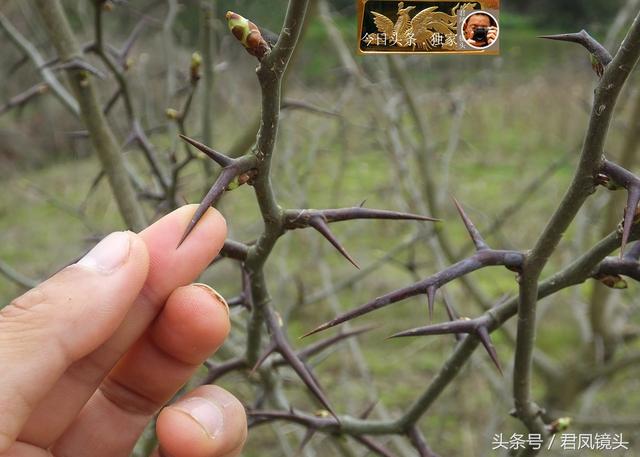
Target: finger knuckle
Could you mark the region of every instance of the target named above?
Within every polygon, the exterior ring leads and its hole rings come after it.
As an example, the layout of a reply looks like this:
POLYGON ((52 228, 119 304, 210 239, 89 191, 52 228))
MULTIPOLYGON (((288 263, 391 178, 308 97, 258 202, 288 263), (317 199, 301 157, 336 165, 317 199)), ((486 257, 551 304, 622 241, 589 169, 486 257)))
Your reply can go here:
POLYGON ((46 295, 40 287, 36 287, 21 296, 16 298, 10 302, 11 303, 0 311, 1 322, 4 321, 22 321, 24 320, 31 321, 33 317, 37 317, 40 308, 47 303, 46 295), (23 319, 27 317, 29 319, 23 319))

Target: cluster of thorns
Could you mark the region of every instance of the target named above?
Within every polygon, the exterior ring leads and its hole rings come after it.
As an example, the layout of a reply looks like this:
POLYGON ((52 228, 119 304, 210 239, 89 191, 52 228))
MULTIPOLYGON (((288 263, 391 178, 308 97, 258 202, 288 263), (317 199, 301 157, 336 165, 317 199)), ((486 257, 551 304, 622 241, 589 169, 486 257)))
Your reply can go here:
MULTIPOLYGON (((308 430, 302 445, 303 447, 319 429, 329 433, 349 433, 350 426, 348 417, 339 418, 307 363, 310 357, 346 339, 359 335, 369 328, 357 328, 317 342, 297 351, 291 346, 278 313, 268 304, 262 304, 264 321, 272 337, 256 362, 248 367, 248 358, 240 357, 209 366, 209 374, 204 382, 209 383, 234 370, 249 369, 255 374, 270 356, 277 353, 281 356, 272 360, 270 368, 287 365, 293 369, 324 409, 316 414, 306 414, 292 409, 285 411, 250 410, 253 426, 275 420, 285 420, 303 425, 308 430)), ((426 295, 429 320, 432 318, 438 290, 450 282, 483 268, 501 266, 516 273, 518 278, 526 258, 526 252, 514 250, 500 250, 489 247, 458 201, 454 199, 454 204, 475 247, 475 253, 435 274, 408 286, 395 290, 339 315, 304 335, 310 336, 392 304, 420 295, 426 295)), ((621 253, 619 258, 608 257, 593 269, 590 276, 613 288, 626 288, 622 275, 640 280, 640 246, 637 244, 625 254, 626 243, 638 236, 634 228, 639 220, 637 208, 640 201, 640 179, 625 169, 603 158, 599 171, 593 178, 593 186, 602 185, 611 190, 626 188, 628 198, 624 218, 618 230, 621 253)), ((358 268, 358 264, 329 229, 331 223, 358 219, 440 221, 434 218, 401 212, 369 209, 362 206, 321 210, 301 209, 279 210, 279 236, 289 230, 312 228, 322 235, 341 255, 358 268)), ((433 323, 393 334, 392 338, 451 334, 459 342, 471 336, 479 341, 500 373, 502 369, 490 334, 516 312, 500 303, 480 317, 471 319, 460 317, 450 304, 444 300, 449 321, 440 323, 433 323)), ((248 154, 239 158, 231 158, 193 139, 182 136, 185 141, 204 153, 223 169, 197 210, 182 239, 186 238, 209 207, 215 204, 225 192, 244 184, 252 185, 261 172, 261 158, 259 153, 248 154)), ((227 18, 234 36, 262 63, 274 44, 264 39, 259 28, 249 21, 234 13, 228 13, 227 18)), ((546 37, 552 39, 577 42, 591 50, 601 71, 612 59, 601 47, 593 46, 594 40, 584 32, 546 37)), ((421 456, 436 455, 428 448, 414 421, 402 422, 401 430, 409 437, 421 456)), ((244 262, 254 246, 228 240, 220 257, 228 257, 244 262)), ((242 295, 229 301, 233 305, 243 305, 252 310, 251 276, 244 269, 242 295)), ((353 438, 377 454, 385 456, 393 455, 388 449, 361 433, 352 433, 353 438)), ((364 421, 374 408, 370 406, 359 418, 364 421)))

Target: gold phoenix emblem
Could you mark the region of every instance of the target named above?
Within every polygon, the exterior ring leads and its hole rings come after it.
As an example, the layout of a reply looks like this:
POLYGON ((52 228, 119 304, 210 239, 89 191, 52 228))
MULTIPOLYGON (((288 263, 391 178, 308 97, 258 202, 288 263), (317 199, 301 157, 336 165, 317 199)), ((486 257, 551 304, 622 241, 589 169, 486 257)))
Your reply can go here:
POLYGON ((404 7, 404 2, 399 2, 396 23, 380 12, 370 11, 374 18, 375 25, 379 33, 370 33, 364 36, 363 40, 367 46, 375 45, 380 46, 387 46, 425 50, 439 49, 446 50, 456 50, 457 29, 459 13, 473 10, 475 3, 457 4, 451 11, 452 15, 437 11, 438 6, 428 7, 419 12, 411 19, 410 13, 417 7, 413 6, 404 7))

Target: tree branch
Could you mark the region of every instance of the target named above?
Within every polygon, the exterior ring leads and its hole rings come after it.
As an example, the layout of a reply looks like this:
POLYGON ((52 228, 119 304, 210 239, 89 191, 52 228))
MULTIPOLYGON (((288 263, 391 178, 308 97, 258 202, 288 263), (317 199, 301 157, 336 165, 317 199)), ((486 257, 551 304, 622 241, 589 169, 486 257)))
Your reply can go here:
POLYGON ((46 62, 38 51, 11 23, 1 12, 0 14, 0 25, 5 31, 13 43, 27 55, 39 71, 44 81, 67 109, 77 117, 80 115, 80 108, 77 101, 73 97, 56 78, 52 70, 46 66, 46 62))
MULTIPOLYGON (((109 181, 121 214, 127 226, 132 230, 139 231, 146 227, 146 222, 143 211, 138 201, 124 164, 119 147, 100 107, 95 89, 90 77, 84 70, 68 69, 67 73, 77 99, 82 117, 109 181)), ((44 22, 52 42, 56 48, 61 60, 66 61, 81 57, 80 50, 59 0, 35 0, 35 4, 44 22)))
POLYGON ((518 416, 531 432, 547 435, 547 431, 539 417, 539 409, 531 400, 531 367, 535 336, 536 305, 538 298, 538 279, 549 258, 556 248, 566 230, 585 201, 594 190, 595 177, 602 164, 602 152, 616 102, 624 84, 640 55, 640 13, 636 18, 620 48, 611 62, 607 67, 596 89, 592 111, 578 166, 573 179, 564 197, 525 261, 520 283, 518 329, 513 384, 515 405, 518 416))

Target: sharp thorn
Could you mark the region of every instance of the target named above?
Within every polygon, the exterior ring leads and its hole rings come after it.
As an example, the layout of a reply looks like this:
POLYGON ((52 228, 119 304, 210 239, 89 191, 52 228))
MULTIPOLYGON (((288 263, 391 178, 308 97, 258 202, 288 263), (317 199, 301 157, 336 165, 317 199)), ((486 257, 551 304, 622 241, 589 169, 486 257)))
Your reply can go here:
POLYGON ((309 390, 317 399, 327 411, 329 411, 339 424, 340 422, 337 415, 330 405, 328 400, 311 370, 298 356, 290 345, 286 336, 282 330, 279 320, 275 311, 267 307, 267 320, 273 340, 273 345, 283 358, 296 373, 309 390))
POLYGON ((430 322, 434 321, 433 320, 434 308, 436 295, 437 291, 437 287, 435 286, 429 286, 427 289, 428 306, 429 318, 430 322))
POLYGON ((199 220, 202 216, 201 215, 198 217, 194 216, 185 230, 181 238, 176 247, 176 249, 179 249, 186 239, 188 237, 195 227, 195 226, 199 220))
POLYGON ((591 36, 584 29, 579 32, 572 33, 538 36, 538 38, 576 43, 581 45, 586 49, 604 66, 608 65, 611 61, 612 57, 608 50, 601 44, 591 36))
POLYGON ((331 322, 330 322, 323 324, 308 332, 299 337, 299 339, 303 339, 320 332, 332 327, 331 322))
POLYGON ((290 366, 297 374, 313 395, 332 416, 340 423, 338 416, 330 405, 328 400, 317 382, 317 381, 306 365, 295 356, 285 351, 281 351, 282 356, 288 361, 290 366))
POLYGON ((410 220, 417 221, 438 222, 442 220, 433 217, 403 212, 377 209, 370 209, 359 206, 349 208, 329 209, 314 211, 313 217, 324 220, 327 223, 359 219, 390 220, 410 220))
POLYGON ((236 171, 231 168, 224 168, 213 185, 196 210, 193 217, 189 223, 176 248, 177 249, 181 246, 200 220, 211 206, 215 204, 224 193, 227 187, 236 175, 236 171))
POLYGON ((343 256, 358 269, 361 267, 357 263, 340 243, 330 230, 328 225, 323 218, 315 217, 310 220, 309 225, 311 226, 324 236, 343 256))
POLYGON ((450 321, 454 321, 458 319, 458 315, 450 303, 446 294, 442 292, 443 303, 444 301, 446 311, 450 321))
MULTIPOLYGON (((455 321, 459 319, 459 315, 457 313, 453 308, 448 299, 446 294, 443 291, 442 296, 443 300, 448 317, 451 322, 455 321)), ((456 332, 455 337, 456 341, 460 341, 464 339, 464 335, 456 332)))
POLYGON ((296 457, 299 457, 303 455, 303 453, 304 449, 311 440, 315 434, 317 430, 308 427, 303 438, 297 450, 296 457))
POLYGON ((361 413, 360 413, 358 417, 362 420, 366 420, 371 414, 373 412, 379 401, 380 400, 375 400, 361 413))
POLYGON ((453 197, 452 198, 454 203, 465 226, 467 230, 469 235, 478 251, 483 250, 489 249, 489 247, 486 243, 481 235, 475 226, 467 215, 462 207, 458 201, 453 197))
POLYGON ((298 352, 298 356, 303 360, 305 360, 309 357, 318 353, 347 339, 352 338, 369 331, 375 327, 373 326, 367 326, 363 327, 355 328, 347 331, 341 330, 337 335, 327 338, 309 346, 298 352))
POLYGON ((372 301, 351 310, 345 312, 304 335, 303 338, 343 323, 381 308, 395 303, 414 296, 420 295, 424 290, 420 283, 393 291, 377 298, 372 301))
POLYGON ((564 34, 560 34, 546 35, 537 36, 537 38, 553 40, 558 41, 579 42, 580 38, 580 33, 568 33, 564 34))
POLYGON ((396 333, 387 338, 388 339, 402 337, 424 336, 429 335, 442 335, 446 334, 469 333, 474 332, 474 324, 472 320, 460 319, 453 322, 448 322, 419 327, 396 333))
POLYGON ((488 353, 494 364, 502 376, 504 375, 503 371, 499 362, 498 356, 495 348, 491 340, 489 332, 485 326, 479 326, 476 331, 476 334, 480 341, 483 345, 488 353))
POLYGON ((190 144, 205 154, 222 167, 226 167, 230 165, 234 160, 215 150, 197 141, 182 134, 177 134, 181 139, 190 144))
POLYGON ((249 376, 253 376, 255 373, 259 368, 266 360, 269 356, 275 352, 276 348, 277 347, 273 344, 272 344, 257 361, 251 370, 249 374, 249 376))

